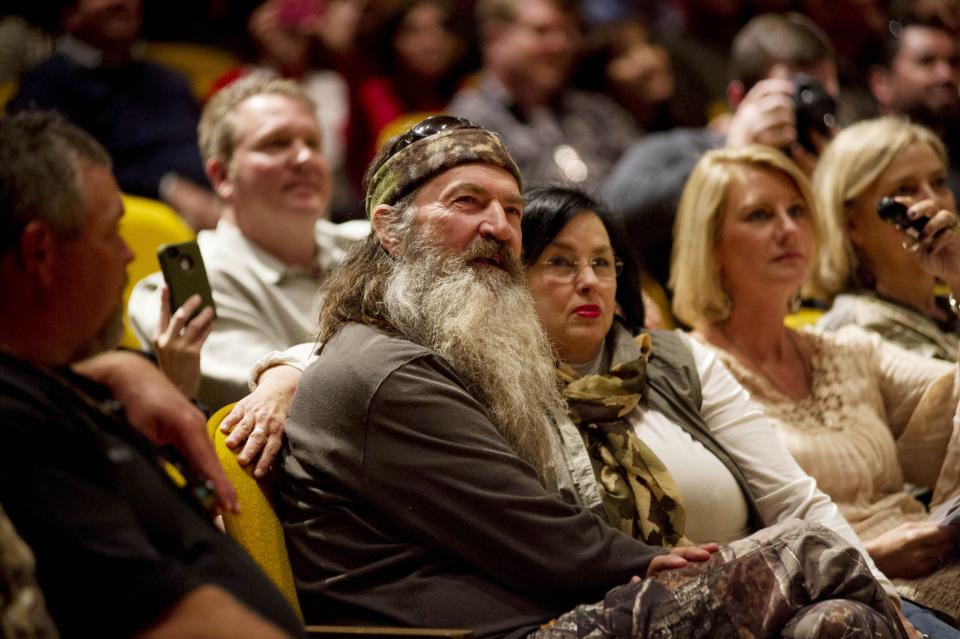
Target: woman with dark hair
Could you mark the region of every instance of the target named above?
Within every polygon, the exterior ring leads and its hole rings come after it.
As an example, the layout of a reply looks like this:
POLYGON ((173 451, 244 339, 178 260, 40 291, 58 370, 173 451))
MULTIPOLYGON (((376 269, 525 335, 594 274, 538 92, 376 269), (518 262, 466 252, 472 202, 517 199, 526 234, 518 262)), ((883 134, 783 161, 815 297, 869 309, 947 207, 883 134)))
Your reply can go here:
POLYGON ((672 545, 738 539, 765 525, 796 517, 827 525, 861 547, 857 538, 830 499, 817 489, 813 480, 798 467, 747 394, 708 349, 677 332, 644 332, 637 258, 626 243, 618 221, 600 203, 581 192, 562 186, 541 186, 525 191, 527 202, 521 224, 524 257, 536 310, 558 357, 558 370, 570 408, 571 422, 558 425, 565 463, 558 465, 585 504, 604 510, 612 525, 649 543, 672 545))
MULTIPOLYGON (((644 326, 645 312, 642 296, 635 294, 641 290, 640 271, 640 261, 631 243, 625 240, 628 236, 620 219, 612 215, 602 203, 575 189, 546 185, 530 187, 525 193, 527 205, 521 227, 525 260, 530 256, 538 256, 575 215, 583 211, 593 211, 605 226, 614 253, 623 264, 618 280, 616 302, 627 326, 638 330, 644 326)), ((530 266, 528 258, 525 263, 530 266)))
POLYGON ((343 70, 351 84, 351 110, 349 162, 354 180, 359 185, 360 178, 376 152, 378 140, 422 119, 425 114, 442 112, 460 86, 465 72, 462 64, 467 50, 467 39, 462 33, 454 5, 447 0, 404 0, 386 9, 377 25, 359 46, 364 50, 373 52, 370 58, 371 68, 355 68, 343 70))

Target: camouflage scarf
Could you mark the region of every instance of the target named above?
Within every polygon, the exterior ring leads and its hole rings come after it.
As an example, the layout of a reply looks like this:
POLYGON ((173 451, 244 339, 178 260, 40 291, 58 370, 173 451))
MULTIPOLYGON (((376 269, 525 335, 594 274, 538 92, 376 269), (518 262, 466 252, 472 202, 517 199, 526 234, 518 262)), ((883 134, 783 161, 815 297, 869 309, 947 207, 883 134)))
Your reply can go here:
MULTIPOLYGON (((562 364, 558 370, 573 420, 581 433, 593 466, 605 511, 612 526, 631 536, 648 544, 669 547, 693 544, 683 534, 685 518, 682 496, 672 476, 654 452, 635 433, 628 416, 644 398, 647 362, 653 349, 649 335, 640 334, 629 345, 633 359, 615 363, 607 374, 598 374, 581 377, 568 365, 562 364)), ((625 330, 616 325, 610 337, 622 331, 621 340, 630 339, 625 330)))

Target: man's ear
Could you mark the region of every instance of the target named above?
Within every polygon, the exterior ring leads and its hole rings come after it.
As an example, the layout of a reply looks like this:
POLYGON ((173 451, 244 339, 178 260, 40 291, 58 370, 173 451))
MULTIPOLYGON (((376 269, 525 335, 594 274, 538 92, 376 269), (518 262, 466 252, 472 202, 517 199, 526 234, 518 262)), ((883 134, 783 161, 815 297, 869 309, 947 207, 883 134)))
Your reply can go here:
POLYGON ((868 71, 867 79, 870 92, 876 102, 883 107, 888 107, 892 103, 894 91, 890 79, 890 71, 884 67, 879 65, 872 65, 868 71))
MULTIPOLYGON (((21 234, 18 249, 22 268, 28 279, 45 288, 51 286, 58 270, 58 242, 63 241, 56 237, 48 224, 42 221, 33 220, 27 224, 21 234)), ((64 265, 66 269, 71 265, 64 265)))
POLYGON ((396 255, 397 249, 400 243, 400 239, 395 233, 393 227, 391 218, 397 214, 393 206, 382 204, 376 207, 371 216, 371 224, 374 232, 383 248, 392 256, 396 255))
POLYGON ((489 20, 480 26, 480 42, 482 54, 485 60, 499 57, 499 45, 506 30, 509 24, 501 20, 489 20))
POLYGON ((229 165, 220 156, 216 156, 209 159, 206 164, 206 172, 209 180, 214 191, 221 200, 227 201, 233 195, 234 189, 234 183, 232 179, 229 175, 229 165))

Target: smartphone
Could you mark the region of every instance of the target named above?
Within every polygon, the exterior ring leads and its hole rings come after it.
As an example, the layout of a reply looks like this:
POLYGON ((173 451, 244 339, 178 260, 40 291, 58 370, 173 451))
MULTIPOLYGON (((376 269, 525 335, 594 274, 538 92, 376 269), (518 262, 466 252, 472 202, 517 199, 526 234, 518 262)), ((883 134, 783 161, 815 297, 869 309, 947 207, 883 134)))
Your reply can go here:
POLYGON ((930 219, 924 216, 911 220, 907 214, 908 207, 904 204, 889 197, 883 197, 878 204, 877 211, 878 216, 883 220, 895 226, 899 229, 914 237, 920 237, 925 226, 930 219))
POLYGON ((160 245, 157 255, 165 281, 170 291, 170 305, 172 314, 194 294, 200 294, 203 303, 194 314, 194 316, 207 306, 211 307, 216 315, 216 310, 201 254, 196 241, 160 245))

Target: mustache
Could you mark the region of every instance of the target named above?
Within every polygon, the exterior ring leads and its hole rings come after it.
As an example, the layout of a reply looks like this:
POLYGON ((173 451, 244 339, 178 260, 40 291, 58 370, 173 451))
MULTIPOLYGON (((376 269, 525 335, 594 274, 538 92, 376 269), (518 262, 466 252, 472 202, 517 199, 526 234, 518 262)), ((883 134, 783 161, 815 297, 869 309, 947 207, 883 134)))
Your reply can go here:
POLYGON ((458 256, 465 265, 479 260, 486 261, 500 267, 512 276, 523 275, 523 265, 520 259, 505 242, 492 238, 476 238, 458 256))

